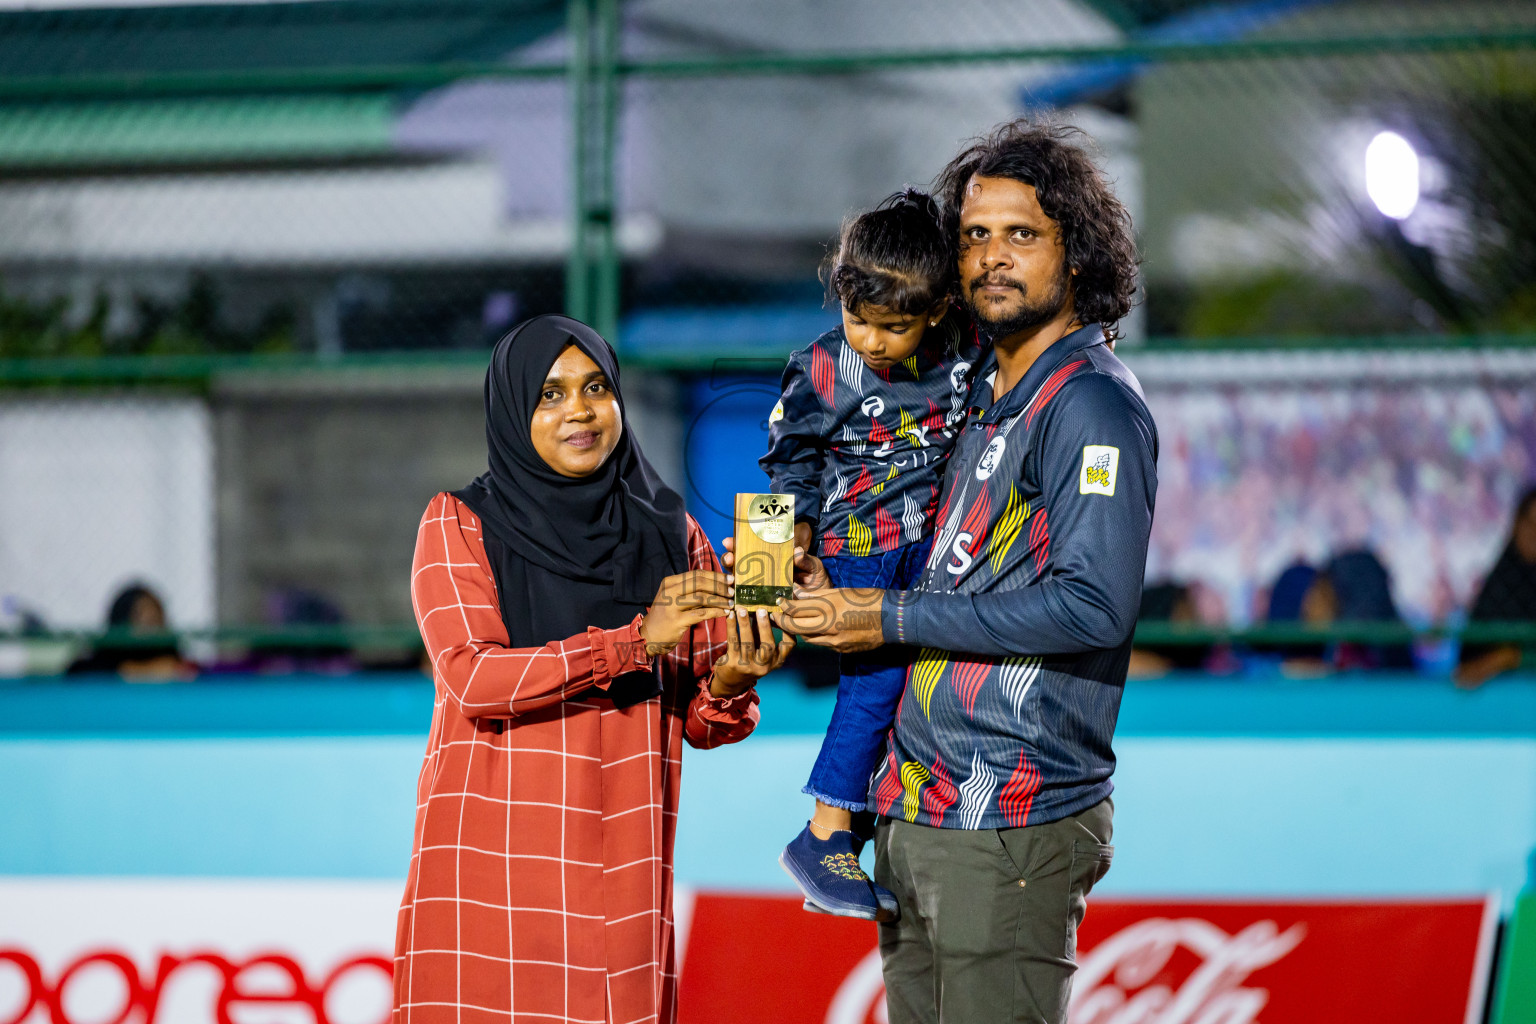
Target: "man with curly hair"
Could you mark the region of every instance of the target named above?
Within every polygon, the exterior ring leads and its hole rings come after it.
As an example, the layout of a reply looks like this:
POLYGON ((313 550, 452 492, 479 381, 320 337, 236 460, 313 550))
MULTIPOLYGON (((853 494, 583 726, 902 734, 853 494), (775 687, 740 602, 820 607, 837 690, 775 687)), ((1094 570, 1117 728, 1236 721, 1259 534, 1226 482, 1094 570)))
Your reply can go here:
POLYGON ((898 897, 900 919, 879 926, 890 1024, 1065 1021, 1086 894, 1110 867, 1112 743, 1141 590, 1156 487, 1157 434, 1136 380, 1111 350, 1135 290, 1136 256, 1129 217, 1071 127, 1023 119, 1003 125, 965 149, 941 172, 937 188, 957 251, 958 291, 990 349, 973 370, 968 417, 947 469, 932 553, 917 587, 903 592, 833 589, 813 557, 801 558, 801 589, 781 613, 786 629, 846 652, 899 642, 922 648, 909 673, 885 762, 871 780, 868 808, 877 815, 875 880, 898 897))

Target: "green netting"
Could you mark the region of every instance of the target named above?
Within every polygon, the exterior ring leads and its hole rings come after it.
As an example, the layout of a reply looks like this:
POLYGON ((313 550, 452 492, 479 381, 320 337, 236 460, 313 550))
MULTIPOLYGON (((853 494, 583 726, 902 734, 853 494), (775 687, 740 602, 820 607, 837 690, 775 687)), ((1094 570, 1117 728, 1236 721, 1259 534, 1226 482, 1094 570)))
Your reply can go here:
POLYGON ((0 65, 7 79, 47 78, 279 70, 298 74, 323 68, 434 63, 495 58, 564 24, 564 3, 559 0, 314 0, 303 2, 165 5, 10 11, 0 15, 0 65))
POLYGON ((0 107, 0 169, 61 168, 78 169, 165 164, 340 160, 384 156, 393 153, 393 129, 398 103, 388 95, 182 98, 131 102, 111 101, 20 103, 0 107))
MULTIPOLYGON (((165 561, 198 565, 196 639, 213 644, 410 643, 409 607, 378 551, 407 551, 422 493, 460 483, 481 466, 478 378, 487 345, 515 320, 563 308, 599 323, 621 346, 662 451, 682 447, 692 387, 704 377, 773 376, 785 355, 831 324, 816 270, 843 217, 903 185, 927 182, 965 138, 1029 110, 1084 126, 1134 215, 1144 253, 1144 293, 1124 346, 1184 450, 1186 508, 1252 501, 1262 439, 1331 447, 1353 459, 1328 478, 1347 526, 1362 494, 1388 494, 1366 525, 1406 579, 1419 523, 1449 516, 1438 536, 1479 534, 1410 586, 1418 621, 1452 624, 1505 527, 1510 500, 1536 458, 1527 407, 1536 307, 1536 2, 1040 0, 1022 3, 848 0, 844 3, 574 0, 307 0, 299 2, 0 12, 0 420, 0 474, 43 480, 48 460, 113 484, 149 526, 122 535, 165 561), (273 619, 263 594, 329 588, 343 594, 348 621, 379 626, 379 634, 217 632, 273 619), (1365 153, 1386 132, 1414 148, 1420 186, 1412 210, 1390 217, 1373 197, 1365 153), (1431 419, 1446 429, 1357 452, 1340 432, 1370 416, 1396 425, 1431 419), (367 495, 365 521, 338 528, 326 516, 349 495, 367 495)), ((1248 621, 1245 590, 1280 557, 1255 541, 1242 551, 1161 538, 1157 571, 1188 577, 1189 551, 1237 566, 1223 586, 1231 621, 1248 621)), ((67 543, 52 625, 88 630, 101 609, 69 604, 118 557, 116 536, 67 543)), ((1147 626, 1147 643, 1282 643, 1244 631, 1147 626)), ((30 565, 28 543, 0 537, 0 564, 30 565)))

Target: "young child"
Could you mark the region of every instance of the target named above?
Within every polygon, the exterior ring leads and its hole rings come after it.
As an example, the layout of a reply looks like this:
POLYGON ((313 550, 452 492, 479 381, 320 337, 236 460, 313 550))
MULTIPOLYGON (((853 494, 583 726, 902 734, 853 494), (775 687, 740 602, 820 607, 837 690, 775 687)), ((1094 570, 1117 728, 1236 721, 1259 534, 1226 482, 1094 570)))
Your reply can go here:
MULTIPOLYGON (((760 461, 775 491, 796 497, 796 544, 820 556, 835 586, 905 589, 916 581, 927 560, 941 473, 963 417, 968 372, 976 357, 974 335, 949 308, 954 259, 931 197, 909 188, 843 225, 837 253, 829 259, 828 290, 840 300, 843 323, 791 357, 782 377, 782 397, 769 418, 769 451, 760 461)), ((896 898, 868 878, 857 863, 862 840, 853 832, 853 814, 865 809, 868 782, 882 755, 911 658, 910 650, 890 647, 842 658, 837 699, 824 743, 804 791, 816 799, 814 817, 779 857, 806 897, 806 909, 882 921, 896 916, 896 898)))

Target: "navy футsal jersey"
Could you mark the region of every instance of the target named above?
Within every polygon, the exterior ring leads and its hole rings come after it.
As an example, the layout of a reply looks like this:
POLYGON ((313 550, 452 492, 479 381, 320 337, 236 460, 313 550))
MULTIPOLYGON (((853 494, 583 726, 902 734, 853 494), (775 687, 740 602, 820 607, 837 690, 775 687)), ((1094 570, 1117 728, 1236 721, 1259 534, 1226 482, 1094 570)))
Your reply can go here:
POLYGON ((1095 325, 1068 334, 1040 356, 1018 384, 993 405, 994 354, 977 368, 970 413, 948 463, 932 555, 916 590, 887 593, 881 614, 885 639, 921 646, 899 706, 886 760, 871 782, 870 809, 936 827, 979 829, 1046 823, 1083 811, 1109 795, 1115 759, 1111 749, 1141 592, 1156 489, 1157 434, 1138 382, 1104 342, 1101 329, 1095 325))
POLYGON ((882 370, 870 369, 848 343, 841 325, 792 355, 781 379, 781 398, 769 417, 769 450, 759 461, 775 492, 795 495, 798 521, 811 522, 819 554, 868 556, 915 542, 929 534, 943 467, 965 414, 969 372, 979 352, 972 330, 953 312, 926 332, 916 352, 904 362, 882 370))

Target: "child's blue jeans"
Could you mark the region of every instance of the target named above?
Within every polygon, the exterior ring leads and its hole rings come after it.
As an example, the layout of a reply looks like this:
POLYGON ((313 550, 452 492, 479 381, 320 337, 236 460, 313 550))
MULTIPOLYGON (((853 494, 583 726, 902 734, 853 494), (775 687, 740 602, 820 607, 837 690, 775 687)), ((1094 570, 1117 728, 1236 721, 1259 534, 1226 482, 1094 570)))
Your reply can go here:
MULTIPOLYGON (((871 651, 843 655, 840 660, 840 676, 836 702, 824 741, 804 791, 829 806, 858 811, 866 807, 869 780, 880 762, 912 658, 911 647, 889 644, 871 651)), ((849 555, 825 556, 821 559, 834 586, 909 589, 919 581, 932 545, 932 537, 883 553, 864 557, 849 555)))

